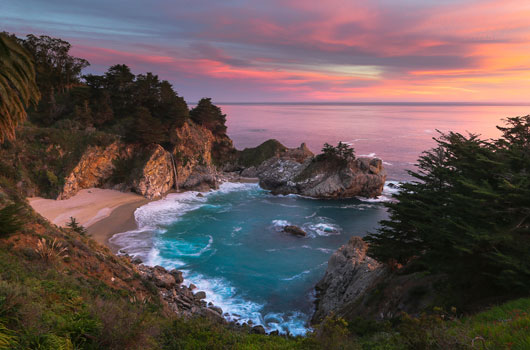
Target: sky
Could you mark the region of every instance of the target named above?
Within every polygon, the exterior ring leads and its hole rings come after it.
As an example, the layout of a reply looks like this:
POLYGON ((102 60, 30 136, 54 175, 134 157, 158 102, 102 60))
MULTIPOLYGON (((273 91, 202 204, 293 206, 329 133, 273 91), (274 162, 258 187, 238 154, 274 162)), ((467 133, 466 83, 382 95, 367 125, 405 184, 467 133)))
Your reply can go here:
POLYGON ((380 102, 405 101, 528 102, 530 90, 530 1, 522 0, 259 0, 0 0, 0 29, 22 36, 30 33, 58 37, 71 42, 73 55, 87 59, 92 65, 84 72, 102 74, 112 64, 128 64, 135 74, 150 71, 171 82, 177 92, 191 102, 208 96, 219 102, 380 102))

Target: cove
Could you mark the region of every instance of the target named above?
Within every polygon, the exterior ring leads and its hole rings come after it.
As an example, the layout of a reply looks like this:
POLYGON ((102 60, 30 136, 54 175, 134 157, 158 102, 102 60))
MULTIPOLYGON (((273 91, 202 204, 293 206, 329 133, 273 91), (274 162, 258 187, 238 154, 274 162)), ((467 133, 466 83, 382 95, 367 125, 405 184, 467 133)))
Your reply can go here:
POLYGON ((319 200, 290 195, 286 196, 275 196, 262 189, 257 184, 223 183, 218 190, 206 193, 190 192, 170 194, 163 199, 138 208, 135 213, 138 229, 118 234, 110 240, 121 248, 121 252, 140 257, 148 265, 157 265, 183 270, 186 284, 192 283, 207 293, 207 300, 222 308, 227 319, 239 322, 250 322, 263 325, 267 331, 289 332, 294 335, 304 334, 308 328, 308 322, 313 311, 313 298, 314 286, 324 274, 329 256, 352 236, 362 236, 377 229, 379 221, 387 218, 387 212, 381 202, 388 200, 393 189, 386 186, 382 196, 377 199, 319 200), (281 228, 288 224, 300 226, 309 234, 305 237, 297 237, 282 232, 281 228))

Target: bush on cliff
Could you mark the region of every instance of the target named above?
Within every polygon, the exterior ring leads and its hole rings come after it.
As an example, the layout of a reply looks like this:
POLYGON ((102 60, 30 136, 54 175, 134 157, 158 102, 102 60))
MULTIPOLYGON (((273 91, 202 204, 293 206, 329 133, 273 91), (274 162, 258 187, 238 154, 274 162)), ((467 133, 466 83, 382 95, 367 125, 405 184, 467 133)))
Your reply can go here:
POLYGON ((430 271, 446 273, 452 281, 454 289, 460 289, 458 294, 471 298, 479 296, 507 295, 517 293, 527 294, 530 286, 530 197, 530 116, 507 119, 505 127, 498 127, 503 136, 496 140, 482 140, 476 135, 465 136, 458 133, 443 134, 437 139, 438 147, 425 153, 418 161, 418 171, 409 173, 417 180, 403 184, 402 189, 395 197, 398 201, 387 204, 391 218, 383 222, 378 232, 370 235, 365 239, 371 244, 369 254, 380 261, 405 264, 411 261, 424 266, 430 271))
POLYGON ((225 126, 226 120, 226 115, 222 113, 221 109, 217 106, 212 103, 210 98, 202 98, 197 105, 197 106, 190 111, 190 116, 193 121, 199 124, 204 126, 210 130, 215 134, 220 135, 225 135, 227 127, 225 126))

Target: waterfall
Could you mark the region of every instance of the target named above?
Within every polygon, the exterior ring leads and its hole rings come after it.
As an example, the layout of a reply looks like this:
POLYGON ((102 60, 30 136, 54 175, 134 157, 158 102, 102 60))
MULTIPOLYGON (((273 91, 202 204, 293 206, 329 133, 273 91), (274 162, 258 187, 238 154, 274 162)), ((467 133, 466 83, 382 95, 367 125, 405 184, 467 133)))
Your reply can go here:
POLYGON ((178 193, 179 190, 178 179, 178 175, 177 171, 176 162, 172 153, 170 153, 171 158, 172 162, 172 166, 174 174, 174 187, 178 193))

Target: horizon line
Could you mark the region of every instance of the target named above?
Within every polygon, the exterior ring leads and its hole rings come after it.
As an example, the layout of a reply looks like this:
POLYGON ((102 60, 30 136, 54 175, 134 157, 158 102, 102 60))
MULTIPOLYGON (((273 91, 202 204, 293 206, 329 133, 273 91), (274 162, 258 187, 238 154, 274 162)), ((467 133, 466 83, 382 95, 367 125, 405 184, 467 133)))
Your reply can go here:
MULTIPOLYGON (((434 101, 420 102, 407 101, 397 102, 388 101, 374 102, 330 102, 293 101, 283 102, 279 101, 265 102, 261 101, 251 102, 235 102, 214 102, 219 105, 318 105, 341 106, 530 106, 530 102, 468 102, 458 101, 438 102, 434 101)), ((197 103, 191 103, 196 105, 197 103)))

